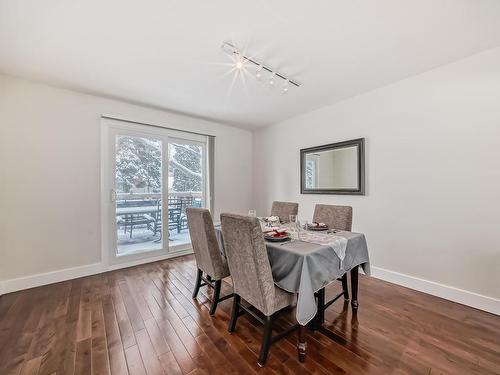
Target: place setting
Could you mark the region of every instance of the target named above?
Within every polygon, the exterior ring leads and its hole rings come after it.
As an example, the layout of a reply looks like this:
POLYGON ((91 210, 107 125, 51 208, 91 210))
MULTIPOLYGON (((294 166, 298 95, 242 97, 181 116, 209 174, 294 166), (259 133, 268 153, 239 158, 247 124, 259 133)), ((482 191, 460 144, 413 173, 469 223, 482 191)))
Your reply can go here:
POLYGON ((250 210, 247 216, 259 218, 264 239, 270 242, 280 242, 282 246, 296 241, 300 241, 326 245, 331 244, 337 247, 341 246, 339 250, 334 250, 337 254, 341 254, 345 253, 345 245, 340 242, 346 242, 344 238, 340 236, 332 236, 343 231, 336 229, 331 229, 328 224, 321 222, 313 221, 310 223, 306 220, 302 220, 303 225, 296 215, 290 214, 287 221, 280 220, 279 216, 257 217, 254 210, 250 210))

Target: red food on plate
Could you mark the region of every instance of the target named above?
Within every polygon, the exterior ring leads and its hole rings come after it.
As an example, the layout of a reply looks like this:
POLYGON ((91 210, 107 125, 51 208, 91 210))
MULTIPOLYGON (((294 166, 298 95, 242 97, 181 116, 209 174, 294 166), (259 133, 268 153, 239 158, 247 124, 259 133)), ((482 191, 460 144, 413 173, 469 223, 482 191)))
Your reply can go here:
POLYGON ((280 231, 275 230, 273 231, 264 232, 264 235, 271 237, 278 238, 287 237, 288 235, 289 234, 285 231, 280 232, 280 231))
POLYGON ((274 235, 272 236, 277 238, 281 237, 285 237, 288 236, 288 233, 286 232, 278 232, 271 234, 274 235))

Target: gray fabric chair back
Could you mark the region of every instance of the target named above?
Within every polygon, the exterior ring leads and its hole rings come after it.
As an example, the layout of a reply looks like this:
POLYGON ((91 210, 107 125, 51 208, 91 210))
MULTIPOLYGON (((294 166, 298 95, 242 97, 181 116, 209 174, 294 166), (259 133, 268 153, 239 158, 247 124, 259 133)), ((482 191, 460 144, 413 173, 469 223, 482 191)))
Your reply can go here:
POLYGON ((223 213, 221 216, 221 221, 225 252, 233 282, 233 288, 235 293, 258 309, 264 314, 269 316, 275 312, 275 288, 270 265, 260 225, 258 219, 250 217, 232 214, 223 213))
POLYGON ((273 201, 271 211, 271 216, 278 216, 282 222, 289 222, 289 216, 292 215, 297 215, 298 213, 298 203, 290 202, 273 201))
POLYGON ((353 211, 351 206, 326 205, 322 204, 316 204, 314 213, 313 217, 313 221, 318 222, 322 222, 328 225, 330 228, 335 229, 347 231, 352 231, 352 219, 353 211))
POLYGON ((206 209, 190 207, 186 209, 187 219, 193 249, 198 268, 216 280, 229 276, 229 272, 226 261, 221 254, 218 244, 212 218, 210 212, 206 209))

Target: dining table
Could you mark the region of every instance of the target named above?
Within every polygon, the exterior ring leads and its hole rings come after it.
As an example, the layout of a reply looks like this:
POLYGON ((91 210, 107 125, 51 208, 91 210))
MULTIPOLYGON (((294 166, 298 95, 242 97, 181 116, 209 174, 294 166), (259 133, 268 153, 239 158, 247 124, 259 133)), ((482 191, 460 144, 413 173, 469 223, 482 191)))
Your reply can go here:
MULTIPOLYGON (((346 273, 350 271, 351 279, 351 306, 355 314, 359 306, 358 299, 358 274, 360 266, 366 275, 370 276, 370 265, 367 244, 364 234, 331 229, 321 232, 311 231, 298 226, 294 227, 284 223, 280 228, 272 228, 291 232, 292 238, 282 242, 278 242, 265 240, 267 252, 274 282, 279 288, 297 295, 296 318, 299 325, 298 342, 297 346, 300 362, 305 360, 307 347, 305 326, 309 325, 313 329, 325 333, 324 322, 324 309, 344 294, 342 293, 329 302, 325 303, 324 288, 341 277, 346 273)), ((225 256, 224 247, 224 241, 221 228, 219 224, 215 226, 220 252, 225 256)), ((261 225, 263 232, 271 230, 262 220, 261 225)))

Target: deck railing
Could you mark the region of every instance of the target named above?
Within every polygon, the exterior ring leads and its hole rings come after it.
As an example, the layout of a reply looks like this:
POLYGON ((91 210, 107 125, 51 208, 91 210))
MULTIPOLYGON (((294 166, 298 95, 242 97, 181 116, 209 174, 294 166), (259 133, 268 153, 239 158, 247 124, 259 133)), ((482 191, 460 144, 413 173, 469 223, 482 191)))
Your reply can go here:
MULTIPOLYGON (((151 200, 157 200, 161 198, 162 194, 160 193, 117 193, 117 201, 130 201, 151 200)), ((202 192, 184 191, 186 192, 169 192, 168 197, 169 199, 190 197, 195 198, 202 198, 202 192)))
MULTIPOLYGON (((155 234, 160 230, 163 225, 161 212, 163 207, 159 202, 163 195, 159 193, 117 193, 117 199, 116 203, 117 211, 117 221, 118 227, 130 232, 132 238, 132 232, 134 227, 146 227, 152 230, 155 234)), ((191 207, 202 207, 202 192, 168 192, 168 213, 163 220, 166 228, 168 223, 168 230, 174 230, 178 233, 187 228, 186 208, 191 207)))

